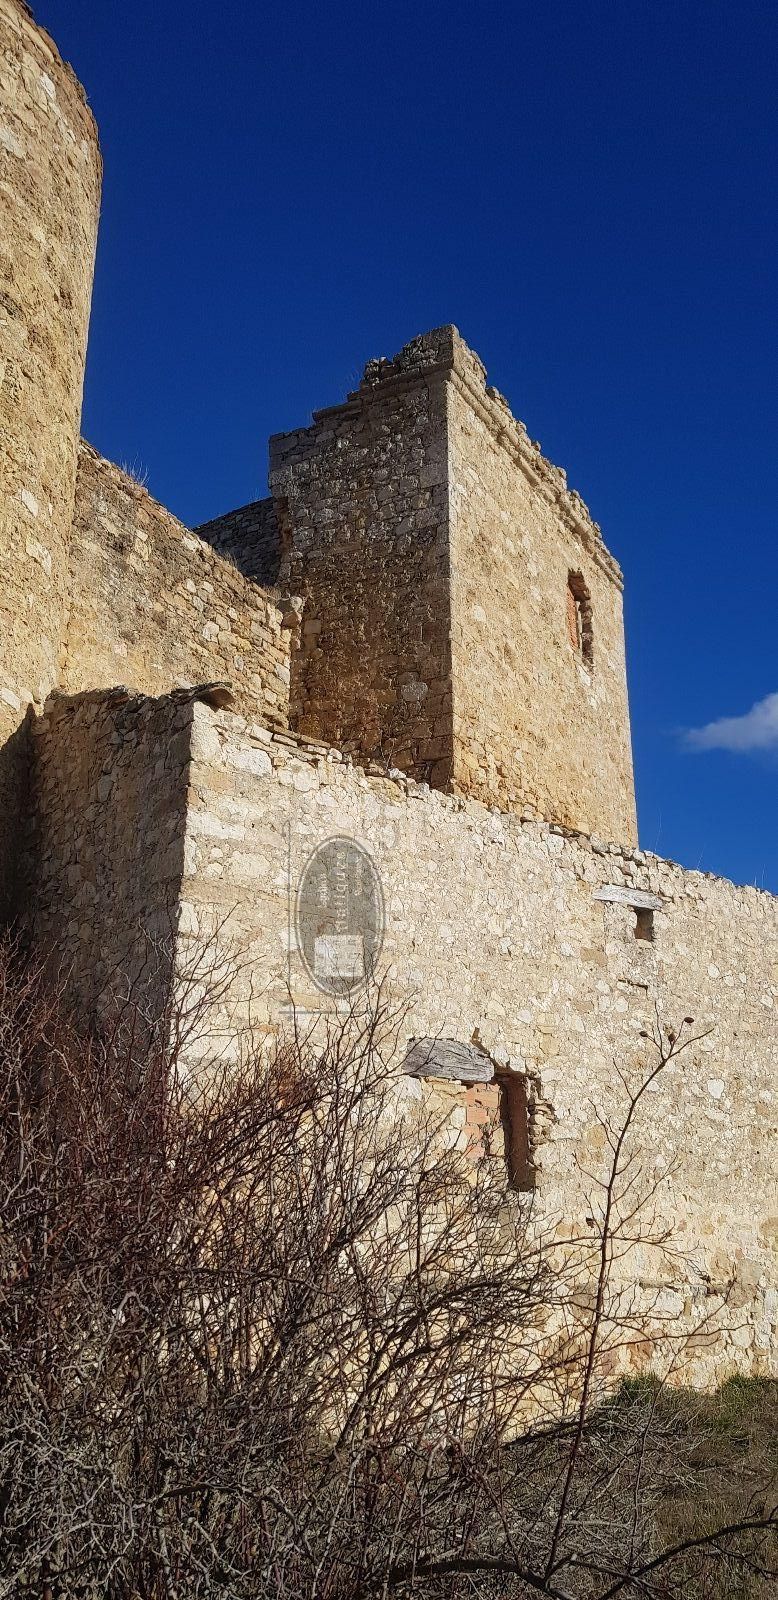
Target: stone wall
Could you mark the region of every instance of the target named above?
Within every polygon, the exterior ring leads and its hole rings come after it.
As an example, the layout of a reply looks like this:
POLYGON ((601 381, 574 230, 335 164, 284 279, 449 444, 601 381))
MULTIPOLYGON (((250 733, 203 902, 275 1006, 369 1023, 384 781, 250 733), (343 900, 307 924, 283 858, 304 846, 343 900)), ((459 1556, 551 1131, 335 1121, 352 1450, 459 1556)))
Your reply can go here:
POLYGON ((73 696, 53 695, 33 725, 32 799, 28 906, 38 948, 68 976, 69 996, 84 1021, 99 1020, 107 1003, 136 984, 138 997, 153 1008, 159 996, 155 980, 164 979, 174 940, 183 863, 187 773, 191 717, 189 705, 172 699, 151 700, 114 689, 73 696), (154 992, 144 994, 142 985, 151 983, 154 992))
MULTIPOLYGON (((72 965, 75 992, 91 1004, 118 961, 134 966, 175 907, 180 965, 211 940, 236 969, 228 1005, 213 1023, 222 1038, 241 1026, 276 1037, 293 1021, 306 1030, 337 1006, 308 976, 296 946, 292 908, 303 868, 315 846, 336 835, 356 840, 371 853, 383 885, 387 928, 377 967, 393 1003, 403 1008, 397 1072, 411 1040, 442 1038, 479 1046, 500 1072, 523 1081, 528 1115, 527 1140, 541 1227, 584 1233, 600 1201, 590 1175, 603 1172, 608 1152, 600 1116, 618 1117, 625 1104, 619 1073, 631 1075, 652 1057, 643 1032, 693 1016, 696 1040, 647 1095, 636 1146, 647 1185, 657 1182, 655 1229, 669 1228, 677 1254, 671 1263, 648 1248, 631 1257, 630 1271, 685 1336, 695 1378, 709 1380, 739 1369, 766 1370, 775 1359, 778 1186, 776 1182, 778 946, 778 900, 640 852, 488 809, 475 800, 436 793, 423 784, 368 775, 340 755, 179 694, 158 701, 112 695, 53 699, 38 727, 38 935, 72 965)), ((502 1173, 495 1084, 426 1083, 403 1077, 408 1095, 429 1097, 447 1116, 451 1140, 474 1152, 486 1141, 502 1173)))
POLYGON ((242 573, 267 587, 278 585, 281 556, 281 535, 273 500, 269 497, 251 503, 198 526, 193 531, 215 549, 229 558, 242 573))
POLYGON ((453 738, 455 787, 507 808, 529 808, 539 816, 630 844, 637 841, 622 607, 622 578, 581 498, 567 490, 565 474, 545 460, 496 390, 486 388, 484 371, 469 351, 456 350, 448 393, 449 459, 451 510, 453 738))
POLYGON ((650 1031, 694 1016, 694 1041, 647 1094, 636 1147, 656 1218, 677 1245, 676 1263, 646 1245, 629 1262, 646 1297, 674 1322, 698 1380, 776 1368, 778 900, 637 851, 619 570, 581 500, 528 437, 453 326, 417 337, 392 359, 369 362, 358 389, 306 428, 271 439, 272 495, 191 531, 77 436, 101 177, 96 132, 80 86, 22 0, 0 0, 0 180, 7 226, 0 247, 0 556, 0 916, 9 909, 16 859, 25 860, 27 920, 40 948, 65 970, 80 1016, 98 1024, 109 1001, 133 989, 153 1011, 169 978, 206 942, 236 969, 216 1025, 237 1050, 236 1024, 276 1039, 293 1022, 314 1029, 338 1007, 305 968, 293 924, 294 898, 312 850, 335 836, 361 843, 380 874, 387 920, 376 973, 403 1017, 396 1063, 401 1095, 439 1106, 449 1142, 471 1157, 489 1155, 494 1181, 506 1181, 499 1114, 509 1091, 527 1123, 517 1190, 536 1184, 538 1225, 582 1236, 595 1218, 609 1149, 601 1118, 619 1119, 628 1080, 650 1060, 650 1031), (491 1081, 447 1082, 402 1071, 411 1041, 445 1041, 449 1057, 471 1050, 490 1063, 491 1081), (202 685, 227 679, 240 715, 202 685), (20 818, 29 777, 29 838, 22 852, 20 818))
POLYGON ((12 865, 18 854, 18 829, 26 768, 25 714, 32 703, 40 707, 57 677, 68 581, 68 551, 101 175, 96 129, 81 87, 47 35, 34 24, 27 7, 14 0, 0 0, 0 190, 3 220, 0 251, 0 553, 3 579, 0 589, 0 916, 10 899, 12 865))
MULTIPOLYGON (((624 1100, 618 1077, 651 1057, 642 1033, 660 1018, 676 1026, 690 1015, 701 1038, 660 1079, 639 1124, 639 1149, 648 1183, 659 1179, 657 1226, 669 1225, 679 1256, 671 1274, 648 1253, 639 1263, 647 1290, 689 1330, 689 1352, 707 1377, 769 1364, 778 1320, 776 1143, 778 1054, 778 900, 761 892, 681 868, 656 856, 493 811, 475 801, 433 793, 423 785, 368 776, 333 754, 296 750, 227 713, 192 707, 192 759, 182 899, 184 928, 199 941, 224 917, 244 960, 244 1017, 272 1032, 289 1024, 291 998, 303 1023, 334 1004, 311 983, 290 937, 290 909, 304 864, 314 846, 335 834, 357 839, 372 853, 383 883, 387 930, 378 970, 389 975, 391 996, 407 1006, 406 1039, 443 1036, 465 1042, 476 1039, 500 1067, 526 1075, 542 1214, 580 1231, 599 1201, 584 1170, 601 1170, 607 1151, 597 1112, 617 1116, 624 1100), (704 1324, 735 1276, 721 1340, 704 1324), (655 898, 658 909, 638 913, 618 892, 655 898)), ((467 1142, 490 1111, 470 1090, 448 1085, 429 1091, 447 1097, 455 1136, 467 1142)))
MULTIPOLYGON (((368 363, 361 385, 343 405, 315 413, 312 427, 271 440, 271 481, 281 533, 283 585, 306 599, 300 650, 292 659, 291 724, 361 757, 374 758, 445 788, 634 843, 636 827, 623 631, 621 574, 579 496, 568 491, 564 474, 547 462, 495 390, 486 386, 484 367, 451 326, 416 338, 393 359, 368 363)), ((224 521, 233 537, 240 525, 234 513, 224 521)), ((250 536, 240 534, 240 548, 250 550, 250 536)))
POLYGON ((72 543, 72 596, 60 682, 62 690, 72 692, 120 683, 150 694, 161 694, 176 686, 222 679, 231 682, 238 707, 277 726, 287 726, 290 636, 274 598, 190 531, 133 479, 81 442, 72 543))
POLYGON ((369 363, 360 387, 344 404, 315 413, 312 427, 270 439, 270 480, 282 535, 282 582, 289 592, 305 598, 300 650, 294 656, 290 714, 295 728, 362 756, 381 756, 388 768, 395 766, 445 785, 451 774, 451 714, 448 575, 448 503, 444 373, 436 334, 415 341, 394 363, 369 363))

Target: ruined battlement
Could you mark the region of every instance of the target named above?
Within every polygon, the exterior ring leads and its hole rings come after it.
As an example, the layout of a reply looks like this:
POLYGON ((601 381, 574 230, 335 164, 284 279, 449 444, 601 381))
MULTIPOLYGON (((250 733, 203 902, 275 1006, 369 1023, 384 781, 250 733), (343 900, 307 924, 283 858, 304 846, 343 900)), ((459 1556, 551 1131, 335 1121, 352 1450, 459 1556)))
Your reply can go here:
POLYGON ((235 704, 248 715, 259 715, 271 726, 288 727, 291 636, 278 603, 279 593, 245 576, 235 563, 181 523, 141 485, 82 441, 80 445, 70 552, 70 603, 64 635, 58 688, 68 693, 126 682, 133 690, 153 694, 211 679, 230 680, 235 704))
MULTIPOLYGON (((623 587, 623 576, 619 564, 605 547, 601 527, 594 520, 581 496, 568 488, 566 473, 543 455, 540 444, 530 438, 525 424, 514 417, 507 399, 497 388, 487 383, 487 371, 479 356, 466 343, 455 326, 448 325, 412 339, 393 359, 379 358, 367 362, 359 389, 348 396, 348 402, 355 402, 379 384, 408 381, 439 371, 447 372, 479 412, 496 441, 513 454, 517 463, 533 485, 543 484, 550 502, 560 507, 568 526, 590 551, 600 545, 603 565, 617 583, 623 587)), ((314 421, 334 414, 339 408, 313 412, 314 421)))
POLYGON ((624 576, 618 563, 604 545, 602 532, 579 493, 568 488, 566 473, 543 455, 539 442, 531 440, 525 424, 513 417, 508 400, 493 385, 488 385, 486 367, 453 325, 447 325, 411 339, 393 358, 375 358, 367 361, 359 388, 349 393, 344 402, 313 410, 311 426, 271 436, 270 449, 274 470, 280 470, 288 458, 300 459, 309 449, 313 456, 322 431, 338 420, 359 414, 361 406, 375 398, 378 387, 384 393, 398 393, 420 380, 427 381, 438 373, 451 378, 471 400, 498 443, 513 454, 518 465, 534 486, 542 484, 550 503, 557 504, 569 528, 589 551, 598 550, 603 567, 622 588, 624 576))

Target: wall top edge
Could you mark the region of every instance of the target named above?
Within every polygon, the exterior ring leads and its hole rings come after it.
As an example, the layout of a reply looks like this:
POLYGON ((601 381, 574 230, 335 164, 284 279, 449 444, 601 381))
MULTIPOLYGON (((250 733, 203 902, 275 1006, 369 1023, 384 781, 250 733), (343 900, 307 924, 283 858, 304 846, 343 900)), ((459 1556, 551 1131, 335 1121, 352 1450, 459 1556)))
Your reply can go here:
MULTIPOLYGON (((507 812, 466 796, 434 789, 393 768, 388 770, 372 763, 362 767, 350 756, 319 741, 245 719, 239 713, 213 703, 218 696, 208 693, 214 687, 220 694, 228 685, 187 685, 162 696, 147 696, 121 685, 68 695, 57 691, 50 695, 35 725, 36 734, 56 736, 56 728, 71 726, 74 717, 130 716, 140 724, 152 719, 157 727, 167 714, 178 732, 184 726, 207 728, 226 750, 232 742, 263 750, 268 754, 267 777, 256 782, 270 781, 280 768, 316 767, 322 784, 345 783, 399 803, 420 804, 437 811, 463 814, 492 832, 495 838, 517 832, 539 839, 556 837, 601 861, 602 880, 597 899, 616 898, 606 892, 620 887, 607 874, 620 867, 650 867, 670 873, 686 892, 699 892, 706 886, 717 885, 761 907, 778 919, 778 897, 756 885, 738 884, 720 874, 688 868, 658 853, 601 838, 525 812, 507 812)), ((632 892, 641 906, 650 901, 652 910, 666 904, 657 896, 641 894, 636 884, 632 892)))
POLYGON ((85 89, 71 64, 63 58, 52 36, 37 22, 32 7, 24 0, 0 0, 0 10, 20 32, 24 33, 46 52, 56 72, 63 77, 79 102, 86 119, 96 151, 100 168, 102 164, 98 126, 85 89))
POLYGON ((419 386, 450 382, 471 406, 498 446, 505 449, 536 490, 555 507, 561 519, 619 589, 623 589, 623 572, 604 542, 601 529, 578 492, 568 487, 566 473, 543 455, 540 443, 531 439, 525 424, 514 416, 506 399, 493 385, 488 385, 486 367, 452 323, 415 337, 393 357, 368 360, 359 387, 349 393, 344 401, 313 411, 309 426, 274 434, 270 439, 270 484, 279 494, 284 492, 283 477, 288 461, 301 458, 318 444, 323 432, 363 413, 377 400, 397 396, 419 386))
MULTIPOLYGON (((182 522, 166 505, 151 494, 145 486, 124 469, 104 456, 82 437, 78 444, 79 466, 84 460, 101 477, 107 480, 151 514, 161 514, 185 541, 194 558, 222 564, 236 573, 249 590, 261 596, 267 605, 281 614, 277 585, 266 585, 244 573, 227 552, 213 546, 203 534, 209 523, 192 528, 182 522)), ((79 492, 77 487, 77 510, 79 492)))

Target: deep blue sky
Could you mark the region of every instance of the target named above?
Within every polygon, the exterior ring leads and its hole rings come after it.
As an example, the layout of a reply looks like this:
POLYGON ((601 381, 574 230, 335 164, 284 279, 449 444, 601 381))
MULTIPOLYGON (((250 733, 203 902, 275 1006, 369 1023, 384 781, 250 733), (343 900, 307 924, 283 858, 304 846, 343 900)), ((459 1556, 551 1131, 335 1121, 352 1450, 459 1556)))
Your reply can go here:
POLYGON ((368 357, 392 352, 425 327, 455 321, 534 436, 584 496, 626 572, 629 669, 642 844, 684 862, 777 890, 778 701, 774 739, 762 716, 763 751, 684 750, 678 730, 740 714, 777 689, 776 425, 778 418, 776 111, 778 11, 766 1, 546 0, 542 6, 517 0, 274 0, 274 4, 157 0, 37 0, 36 12, 84 81, 101 128, 105 181, 83 432, 109 457, 145 467, 151 491, 190 524, 265 493, 266 435, 307 421, 312 408, 340 400, 368 357))

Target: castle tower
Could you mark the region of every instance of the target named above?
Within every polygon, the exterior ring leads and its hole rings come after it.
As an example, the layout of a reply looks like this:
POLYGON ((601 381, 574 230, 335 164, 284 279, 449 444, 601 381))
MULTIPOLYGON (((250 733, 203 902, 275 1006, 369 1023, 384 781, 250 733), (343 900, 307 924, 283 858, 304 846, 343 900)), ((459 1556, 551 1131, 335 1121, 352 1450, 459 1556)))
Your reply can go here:
POLYGON ((24 788, 26 739, 25 720, 30 705, 40 705, 56 680, 67 605, 68 561, 86 345, 98 216, 101 167, 96 127, 80 84, 21 0, 0 0, 0 182, 2 286, 0 301, 0 669, 0 905, 7 906, 24 788))
POLYGON ((305 600, 300 646, 292 668, 293 726, 361 757, 373 756, 444 787, 452 777, 449 506, 446 379, 429 335, 389 363, 369 363, 359 390, 342 405, 315 412, 312 427, 270 439, 270 480, 282 541, 280 584, 305 600))
POLYGON ((305 601, 299 648, 293 660, 290 709, 296 729, 494 806, 520 810, 625 844, 636 841, 635 803, 626 681, 621 572, 579 496, 567 490, 565 474, 543 458, 454 327, 448 326, 415 339, 390 361, 369 362, 360 387, 341 405, 314 413, 313 426, 271 439, 271 483, 282 536, 282 584, 305 601))

